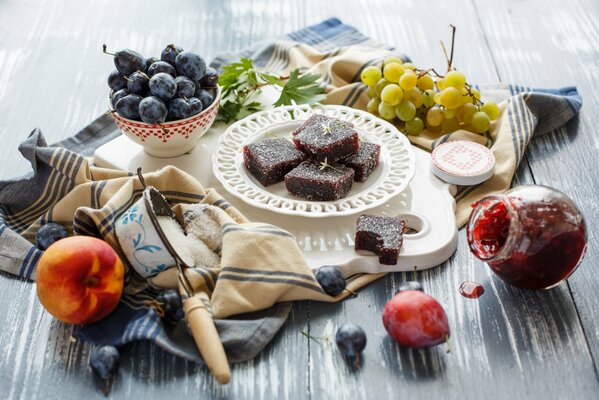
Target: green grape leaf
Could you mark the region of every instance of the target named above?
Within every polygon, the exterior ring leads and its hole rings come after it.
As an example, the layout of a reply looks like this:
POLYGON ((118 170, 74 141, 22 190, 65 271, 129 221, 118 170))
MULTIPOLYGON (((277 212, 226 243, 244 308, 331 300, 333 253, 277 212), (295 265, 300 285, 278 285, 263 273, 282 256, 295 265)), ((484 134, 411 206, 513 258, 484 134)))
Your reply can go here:
POLYGON ((323 95, 324 90, 317 82, 321 75, 316 74, 307 74, 299 75, 299 69, 295 69, 290 72, 289 79, 283 87, 279 98, 274 104, 275 107, 285 105, 292 105, 294 102, 298 104, 313 104, 321 101, 327 96, 323 95))

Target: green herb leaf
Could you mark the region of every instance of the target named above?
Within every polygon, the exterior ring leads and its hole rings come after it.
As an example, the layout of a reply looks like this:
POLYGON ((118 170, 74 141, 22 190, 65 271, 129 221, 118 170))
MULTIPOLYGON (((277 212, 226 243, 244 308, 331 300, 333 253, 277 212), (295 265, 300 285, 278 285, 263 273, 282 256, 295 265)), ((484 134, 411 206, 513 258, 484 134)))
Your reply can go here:
POLYGON ((255 68, 251 59, 241 58, 238 62, 234 62, 223 67, 223 71, 219 79, 219 84, 221 88, 221 102, 217 119, 226 123, 243 118, 262 109, 266 106, 254 100, 257 93, 265 86, 274 86, 282 93, 274 106, 297 104, 313 104, 324 99, 323 88, 318 85, 317 81, 320 76, 316 74, 305 74, 300 76, 299 69, 292 70, 288 78, 278 76, 265 71, 261 71, 255 68))
POLYGON ((241 58, 239 62, 236 62, 223 66, 223 72, 219 79, 219 84, 225 89, 229 86, 234 85, 239 79, 242 74, 254 68, 252 60, 247 58, 241 58))
POLYGON ((297 104, 314 104, 323 100, 327 96, 323 96, 324 90, 316 81, 321 77, 317 74, 309 74, 299 75, 299 69, 295 69, 290 72, 288 81, 283 87, 279 98, 274 104, 273 106, 292 105, 294 101, 297 104))

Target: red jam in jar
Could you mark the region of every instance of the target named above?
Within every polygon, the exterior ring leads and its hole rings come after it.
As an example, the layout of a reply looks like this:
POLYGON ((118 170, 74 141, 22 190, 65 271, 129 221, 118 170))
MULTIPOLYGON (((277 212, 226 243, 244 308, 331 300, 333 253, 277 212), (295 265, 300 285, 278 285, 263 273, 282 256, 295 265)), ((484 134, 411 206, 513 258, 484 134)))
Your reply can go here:
POLYGON ((490 267, 501 279, 514 286, 523 289, 541 290, 556 286, 575 270, 585 253, 587 241, 587 233, 584 219, 574 203, 566 195, 549 187, 534 185, 515 187, 502 195, 494 195, 486 197, 472 204, 473 209, 467 227, 467 238, 472 253, 480 259, 487 262, 490 267))

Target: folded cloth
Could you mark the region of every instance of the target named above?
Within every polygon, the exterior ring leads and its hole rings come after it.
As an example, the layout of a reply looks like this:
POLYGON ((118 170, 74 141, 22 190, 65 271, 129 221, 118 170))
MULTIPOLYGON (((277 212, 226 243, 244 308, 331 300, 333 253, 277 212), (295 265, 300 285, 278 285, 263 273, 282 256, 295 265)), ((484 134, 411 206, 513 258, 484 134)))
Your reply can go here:
MULTIPOLYGON (((40 131, 36 130, 19 148, 35 169, 33 176, 0 183, 1 217, 0 249, 2 270, 35 281, 35 268, 42 253, 32 245, 38 228, 48 222, 58 222, 74 234, 101 237, 118 252, 126 267, 124 295, 116 310, 103 320, 79 327, 74 336, 99 344, 121 345, 134 340, 149 339, 175 354, 199 362, 201 358, 183 324, 175 326, 164 325, 149 303, 163 288, 177 288, 176 269, 171 268, 148 280, 142 279, 129 265, 119 246, 115 233, 115 220, 127 217, 126 212, 142 194, 143 186, 138 177, 123 171, 104 169, 90 165, 88 158, 64 148, 47 146, 40 131)), ((145 183, 158 189, 174 207, 188 235, 204 245, 206 256, 185 272, 197 292, 206 292, 210 297, 216 326, 230 361, 237 362, 252 358, 269 342, 282 325, 290 312, 290 300, 337 301, 382 275, 362 275, 349 278, 348 290, 334 298, 324 293, 307 264, 293 236, 272 225, 250 222, 214 190, 206 189, 190 175, 174 167, 166 167, 161 170, 145 174, 145 183)))
MULTIPOLYGON (((148 183, 155 186, 173 203, 190 203, 178 205, 177 212, 185 227, 212 249, 217 250, 190 215, 200 213, 203 207, 214 212, 212 221, 221 233, 220 265, 196 266, 195 275, 207 274, 207 279, 193 278, 196 288, 209 288, 218 331, 231 362, 251 359, 269 342, 285 321, 290 311, 288 300, 309 299, 337 301, 348 293, 332 298, 321 292, 292 239, 275 227, 249 223, 213 191, 207 190, 191 177, 175 168, 167 168, 145 176, 148 183)), ((114 235, 114 221, 140 196, 142 189, 138 179, 127 173, 93 167, 83 155, 89 155, 100 145, 119 134, 110 116, 101 116, 77 135, 48 148, 40 131, 36 129, 20 147, 21 153, 32 163, 33 175, 0 183, 0 270, 31 280, 35 280, 35 268, 42 253, 32 245, 35 233, 40 226, 50 221, 60 223, 75 233, 102 237, 119 251, 114 235)), ((212 65, 218 66, 241 55, 251 57, 256 64, 284 72, 297 67, 322 73, 328 96, 326 102, 364 108, 366 101, 366 89, 359 81, 360 72, 365 66, 377 64, 392 51, 334 18, 290 34, 284 39, 265 42, 241 53, 218 57, 212 65)), ((532 134, 540 134, 557 128, 578 112, 582 102, 574 89, 543 93, 517 87, 503 86, 492 90, 480 89, 483 96, 494 94, 494 100, 503 99, 501 119, 484 140, 494 151, 498 160, 496 175, 488 184, 460 189, 458 197, 458 222, 464 222, 470 200, 508 187, 514 171, 532 134)), ((172 327, 164 326, 155 312, 146 305, 162 287, 172 287, 172 280, 166 272, 146 282, 130 271, 126 275, 126 290, 116 310, 104 320, 78 328, 77 335, 94 343, 120 345, 135 340, 151 340, 170 352, 194 361, 202 362, 193 341, 182 324, 172 327)), ((415 143, 426 148, 468 133, 459 132, 442 137, 409 137, 415 143)), ((383 275, 354 276, 348 285, 353 290, 383 275)), ((467 138, 481 140, 481 135, 467 138)))
MULTIPOLYGON (((500 103, 501 116, 491 126, 489 133, 484 136, 461 130, 445 135, 434 134, 425 132, 418 136, 407 136, 413 144, 430 151, 436 146, 450 140, 471 140, 485 145, 491 149, 496 159, 495 173, 492 178, 479 185, 458 187, 456 195, 456 219, 458 228, 468 221, 472 202, 490 194, 501 193, 508 189, 517 168, 533 135, 541 135, 561 127, 580 111, 582 101, 575 87, 554 90, 534 89, 520 86, 500 84, 477 87, 480 91, 483 100, 492 100, 500 103)), ((325 104, 339 104, 366 110, 368 87, 359 82, 361 71, 366 67, 372 65, 380 66, 385 57, 393 54, 408 59, 396 51, 369 38, 334 17, 319 24, 288 35, 285 39, 260 43, 251 49, 235 54, 227 54, 217 57, 211 65, 218 68, 242 56, 251 58, 256 66, 279 72, 283 75, 296 68, 320 74, 327 93, 325 104)))

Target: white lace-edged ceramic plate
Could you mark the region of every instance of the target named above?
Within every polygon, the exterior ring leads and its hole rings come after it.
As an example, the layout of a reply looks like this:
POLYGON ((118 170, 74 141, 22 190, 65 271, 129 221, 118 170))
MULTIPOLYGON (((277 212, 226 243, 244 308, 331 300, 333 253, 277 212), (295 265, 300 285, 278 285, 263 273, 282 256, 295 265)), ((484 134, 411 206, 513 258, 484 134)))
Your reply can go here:
POLYGON ((226 190, 250 205, 277 213, 310 217, 325 217, 351 215, 380 205, 402 192, 407 187, 415 172, 415 155, 408 139, 392 125, 366 112, 347 107, 327 105, 312 107, 303 105, 281 107, 260 112, 251 115, 230 126, 219 138, 213 156, 213 172, 226 190), (353 123, 357 130, 361 141, 375 143, 381 145, 380 164, 364 183, 355 182, 347 196, 336 201, 307 201, 293 195, 286 190, 284 181, 264 188, 244 167, 242 150, 245 145, 270 137, 291 137, 291 133, 314 113, 318 113, 353 123))

